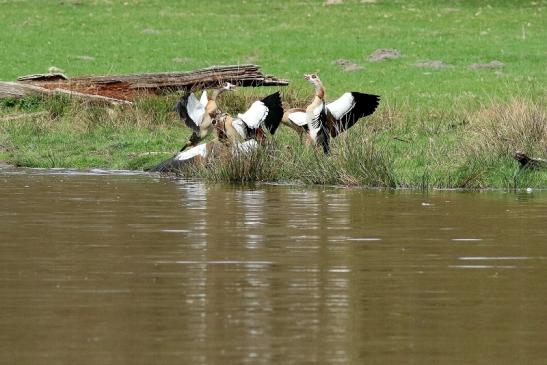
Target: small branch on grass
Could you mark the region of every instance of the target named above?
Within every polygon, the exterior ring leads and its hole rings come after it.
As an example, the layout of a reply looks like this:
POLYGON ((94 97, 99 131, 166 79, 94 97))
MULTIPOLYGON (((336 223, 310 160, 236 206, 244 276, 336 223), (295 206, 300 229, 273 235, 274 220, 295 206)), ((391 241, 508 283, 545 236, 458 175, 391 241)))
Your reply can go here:
POLYGON ((410 141, 399 137, 393 137, 394 140, 396 140, 407 143, 410 143, 410 141))
POLYGON ((57 94, 69 95, 69 96, 83 99, 92 102, 114 105, 124 104, 131 105, 131 101, 124 100, 98 95, 83 93, 59 88, 51 89, 29 84, 13 82, 0 82, 0 99, 5 98, 11 98, 18 99, 30 96, 49 96, 57 94))
POLYGON ((58 88, 53 90, 53 93, 58 94, 68 95, 72 97, 80 98, 91 102, 106 103, 112 105, 118 105, 122 104, 127 105, 132 105, 133 103, 129 101, 98 95, 87 94, 74 91, 65 90, 58 88))
POLYGON ((519 163, 521 169, 523 168, 538 169, 547 168, 547 160, 539 158, 532 158, 523 153, 524 152, 517 151, 514 156, 514 157, 519 163))

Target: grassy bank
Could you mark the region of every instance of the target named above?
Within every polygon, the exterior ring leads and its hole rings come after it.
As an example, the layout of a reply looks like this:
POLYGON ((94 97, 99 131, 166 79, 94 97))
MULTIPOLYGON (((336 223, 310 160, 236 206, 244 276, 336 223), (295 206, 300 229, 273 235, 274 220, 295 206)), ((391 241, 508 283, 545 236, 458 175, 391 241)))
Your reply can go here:
MULTIPOLYGON (((334 143, 332 156, 324 157, 300 146, 295 135, 282 129, 270 149, 255 156, 252 174, 247 161, 221 161, 210 169, 190 172, 214 181, 267 180, 296 180, 307 183, 413 187, 501 187, 547 187, 546 172, 520 171, 511 156, 517 149, 545 159, 547 152, 545 129, 547 70, 545 66, 545 42, 547 38, 547 1, 346 1, 337 5, 325 5, 325 1, 191 1, 179 2, 163 0, 113 2, 102 0, 45 2, 0 0, 0 60, 0 79, 11 80, 20 75, 46 71, 51 65, 63 69, 68 75, 124 73, 195 69, 216 64, 259 63, 266 72, 292 80, 289 88, 282 89, 287 106, 304 105, 312 93, 302 77, 303 72, 319 72, 327 90, 327 99, 334 99, 343 92, 353 90, 382 95, 381 106, 372 118, 365 119, 334 143), (369 55, 378 48, 398 49, 401 57, 378 62, 369 62, 369 55), (342 59, 357 66, 349 72, 334 61, 342 59)), ((0 159, 24 166, 45 167, 101 167, 138 169, 150 166, 177 151, 188 134, 172 112, 177 95, 138 100, 133 108, 100 108, 61 98, 0 102, 0 159), (25 113, 25 118, 9 119, 25 113)), ((221 100, 229 112, 241 112, 253 98, 273 90, 242 90, 221 100)))
MULTIPOLYGON (((241 159, 224 156, 207 166, 184 171, 185 175, 201 177, 209 181, 249 182, 254 181, 294 181, 309 184, 336 184, 390 187, 433 188, 547 188, 547 171, 520 170, 512 155, 518 150, 537 156, 547 151, 547 104, 528 100, 514 99, 502 104, 494 102, 466 110, 457 109, 416 111, 409 105, 383 105, 379 111, 333 141, 333 153, 329 156, 302 145, 294 131, 282 127, 268 146, 254 154, 241 159)), ((190 134, 183 128, 172 111, 175 96, 140 99, 134 107, 98 107, 59 97, 45 100, 31 99, 13 103, 3 109, 22 117, 3 121, 0 126, 0 158, 21 166, 44 167, 106 167, 126 169, 138 169, 150 167, 175 153, 190 134)), ((238 112, 258 96, 251 93, 244 95, 233 94, 222 98, 221 107, 233 113, 238 112)), ((290 105, 304 104, 304 91, 285 96, 290 105)))

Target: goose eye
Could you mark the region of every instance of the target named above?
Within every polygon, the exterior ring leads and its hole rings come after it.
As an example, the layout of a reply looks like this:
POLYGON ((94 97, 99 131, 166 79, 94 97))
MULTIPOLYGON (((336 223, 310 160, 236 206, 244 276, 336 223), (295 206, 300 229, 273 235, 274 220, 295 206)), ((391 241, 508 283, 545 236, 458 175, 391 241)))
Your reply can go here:
POLYGON ((314 79, 316 79, 316 75, 314 75, 310 76, 314 79))

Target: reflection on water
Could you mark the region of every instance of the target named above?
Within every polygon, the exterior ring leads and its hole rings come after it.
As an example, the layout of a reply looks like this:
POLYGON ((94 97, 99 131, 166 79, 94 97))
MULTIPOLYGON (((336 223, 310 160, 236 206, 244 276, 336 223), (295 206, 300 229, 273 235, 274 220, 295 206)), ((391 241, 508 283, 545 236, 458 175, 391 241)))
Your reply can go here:
POLYGON ((252 188, 212 185, 139 174, 102 171, 83 172, 60 170, 5 170, 0 174, 0 363, 178 364, 243 363, 393 363, 442 364, 543 363, 547 355, 547 318, 544 307, 547 300, 547 193, 530 194, 435 192, 431 194, 353 189, 262 186, 252 188))

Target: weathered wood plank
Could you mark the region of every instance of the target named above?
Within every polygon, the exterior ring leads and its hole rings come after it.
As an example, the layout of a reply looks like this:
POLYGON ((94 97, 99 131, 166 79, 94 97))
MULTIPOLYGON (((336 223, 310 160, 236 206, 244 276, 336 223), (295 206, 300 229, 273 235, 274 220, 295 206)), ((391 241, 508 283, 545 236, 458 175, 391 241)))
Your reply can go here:
POLYGON ((99 95, 89 94, 68 90, 58 88, 50 90, 50 89, 30 84, 11 82, 0 82, 0 99, 5 98, 13 98, 17 99, 29 96, 48 96, 56 94, 64 94, 73 97, 85 99, 87 101, 112 105, 125 104, 132 104, 129 101, 107 97, 99 95))
POLYGON ((27 84, 23 84, 15 82, 0 82, 0 98, 19 98, 34 95, 43 95, 48 94, 48 90, 41 87, 36 86, 27 84))

